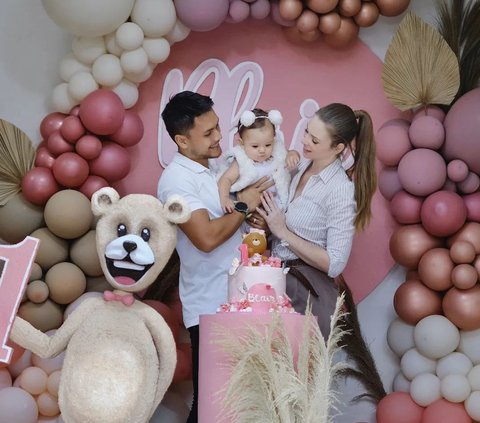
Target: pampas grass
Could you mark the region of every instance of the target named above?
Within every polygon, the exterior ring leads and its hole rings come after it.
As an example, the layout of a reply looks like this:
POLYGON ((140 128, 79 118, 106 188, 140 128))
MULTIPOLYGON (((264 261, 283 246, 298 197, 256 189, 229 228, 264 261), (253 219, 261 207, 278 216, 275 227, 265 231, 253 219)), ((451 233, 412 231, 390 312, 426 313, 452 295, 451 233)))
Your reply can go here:
POLYGON ((272 322, 262 331, 255 327, 248 327, 243 334, 233 334, 220 327, 216 328, 216 342, 224 353, 229 356, 228 369, 231 375, 228 385, 218 394, 223 397, 224 412, 233 423, 332 423, 331 411, 335 409, 336 395, 332 386, 334 379, 345 368, 347 364, 334 362, 335 353, 340 350, 340 342, 345 332, 337 323, 344 315, 342 308, 344 299, 342 295, 337 301, 336 308, 331 321, 331 332, 326 345, 315 318, 307 310, 303 332, 303 339, 300 343, 297 362, 295 363, 290 342, 280 314, 272 314, 272 322))
POLYGON ((458 61, 454 53, 437 30, 428 25, 411 11, 402 20, 392 40, 386 53, 382 78, 385 95, 395 107, 403 111, 431 104, 438 104, 447 105, 452 102, 459 88, 460 81, 458 61))

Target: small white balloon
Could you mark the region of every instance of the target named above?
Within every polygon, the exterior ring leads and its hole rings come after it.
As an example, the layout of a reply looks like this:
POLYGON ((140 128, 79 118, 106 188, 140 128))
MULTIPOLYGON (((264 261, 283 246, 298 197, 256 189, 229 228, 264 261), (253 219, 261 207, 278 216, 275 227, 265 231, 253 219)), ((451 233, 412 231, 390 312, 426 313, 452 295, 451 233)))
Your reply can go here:
POLYGON ((154 64, 148 63, 147 67, 141 72, 139 73, 125 73, 124 75, 124 79, 126 79, 134 83, 138 84, 147 80, 150 78, 154 70, 156 65, 154 64))
POLYGON ((105 34, 104 40, 107 51, 109 53, 113 54, 119 58, 123 51, 123 49, 117 44, 116 39, 116 32, 113 32, 106 35, 105 34))
POLYGON ((91 73, 87 72, 79 72, 72 77, 68 84, 68 91, 72 98, 80 102, 89 94, 99 88, 97 83, 91 73))
POLYGON ((387 334, 387 340, 388 344, 394 353, 399 357, 401 357, 407 351, 415 346, 414 339, 414 326, 408 324, 401 320, 402 319, 397 318, 390 323, 387 334))
POLYGON ((440 379, 436 376, 432 374, 428 373, 424 373, 416 376, 412 381, 410 387, 410 394, 413 400, 419 405, 423 407, 426 407, 441 398, 441 384, 440 379))
POLYGON ((92 67, 92 75, 96 82, 100 85, 109 87, 118 84, 122 80, 123 76, 123 71, 118 57, 112 54, 104 54, 95 60, 92 67))
POLYGON ((480 391, 480 365, 477 365, 471 369, 467 376, 468 379, 471 386, 472 391, 480 391))
POLYGON ((476 421, 480 421, 480 391, 474 391, 476 392, 472 392, 465 402, 464 404, 465 408, 466 411, 471 418, 476 421))
POLYGON ((393 381, 393 391, 398 392, 410 392, 410 386, 411 382, 407 379, 405 377, 401 371, 399 372, 398 372, 393 381))
POLYGON ((81 62, 77 60, 72 52, 70 52, 62 58, 59 64, 59 74, 63 81, 68 82, 74 74, 78 72, 85 71, 90 72, 90 67, 81 62))
POLYGON ((172 30, 177 19, 174 5, 172 0, 136 0, 136 1, 131 14, 131 20, 140 26, 147 37, 156 38, 162 37, 172 30))
POLYGON ((122 48, 126 50, 134 50, 140 47, 144 39, 144 34, 142 28, 138 25, 132 22, 126 22, 119 27, 116 32, 116 41, 118 45, 122 48))
POLYGON ((120 98, 122 102, 125 109, 128 109, 134 106, 138 100, 139 95, 137 85, 134 83, 124 79, 119 84, 112 88, 112 91, 116 93, 120 98))
POLYGON ((54 88, 52 94, 51 100, 53 108, 55 111, 68 114, 72 108, 78 104, 79 102, 74 99, 70 94, 68 88, 68 83, 61 83, 54 88))
POLYGON ((413 380, 414 377, 422 373, 430 373, 434 374, 436 366, 436 361, 421 355, 414 347, 404 354, 401 359, 400 366, 401 370, 405 377, 409 380, 413 380))
POLYGON ((187 37, 190 33, 191 30, 187 27, 179 20, 177 20, 174 26, 165 36, 165 37, 171 45, 175 43, 180 42, 187 38, 187 37))
POLYGON ((148 56, 149 62, 156 64, 164 62, 168 57, 170 53, 170 45, 168 41, 164 38, 146 38, 143 42, 143 47, 148 56))
POLYGON ((101 55, 106 53, 105 41, 103 37, 75 37, 72 43, 72 49, 73 53, 77 59, 81 62, 85 64, 90 65, 101 55))
POLYGON ((460 339, 460 334, 458 328, 449 320, 445 316, 439 315, 431 315, 424 318, 417 323, 414 332, 414 337, 415 345, 421 354, 432 359, 437 359, 445 356, 454 351, 458 346, 460 339))
POLYGON ((472 331, 461 331, 460 343, 458 349, 460 351, 467 355, 475 365, 480 363, 480 328, 472 331))
POLYGON ((442 381, 441 379, 441 392, 443 397, 447 400, 451 402, 458 403, 465 401, 469 396, 471 392, 470 384, 467 378, 464 375, 456 374, 446 376, 442 381))
POLYGON ((143 73, 148 65, 148 56, 143 48, 139 48, 131 51, 124 51, 120 58, 121 66, 125 73, 143 73))
POLYGON ((471 360, 464 354, 459 352, 454 352, 439 360, 437 363, 436 373, 439 378, 442 379, 450 374, 458 374, 467 375, 473 367, 471 360))

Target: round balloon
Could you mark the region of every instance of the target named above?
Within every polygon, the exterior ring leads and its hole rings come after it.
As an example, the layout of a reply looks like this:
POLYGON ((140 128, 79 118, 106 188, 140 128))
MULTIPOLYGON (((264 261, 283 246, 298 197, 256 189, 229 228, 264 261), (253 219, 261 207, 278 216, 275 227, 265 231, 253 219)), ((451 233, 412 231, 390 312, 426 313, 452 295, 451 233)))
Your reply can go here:
POLYGON ((208 7, 192 7, 192 2, 189 0, 175 0, 175 9, 178 19, 188 27, 194 31, 210 31, 222 24, 228 15, 229 7, 229 0, 209 0, 208 7))
POLYGON ((62 154, 56 159, 52 169, 55 180, 65 187, 71 188, 78 187, 84 183, 88 176, 89 172, 89 167, 87 161, 75 153, 68 152, 62 154))
POLYGON ((103 135, 112 134, 120 128, 124 120, 125 110, 121 100, 115 93, 110 90, 104 89, 100 89, 91 93, 81 102, 80 107, 79 115, 82 122, 85 127, 92 132, 99 135, 103 135))
POLYGON ((15 387, 8 387, 0 390, 0 408, 3 421, 10 423, 37 423, 38 413, 38 409, 34 398, 29 393, 22 389, 15 387))
POLYGON ((449 289, 452 285, 451 278, 451 274, 455 266, 450 256, 449 250, 445 248, 432 248, 423 254, 418 265, 418 271, 421 281, 428 287, 436 291, 443 291, 449 289))
POLYGON ((125 116, 121 126, 117 131, 110 135, 110 139, 121 145, 125 147, 129 147, 134 145, 138 143, 142 139, 144 132, 144 128, 142 120, 136 112, 129 110, 125 111, 125 116))
POLYGON ((404 392, 393 392, 382 398, 377 407, 376 416, 377 423, 421 423, 422 420, 423 408, 414 402, 410 395, 404 392))
POLYGON ((443 299, 443 310, 446 317, 460 329, 469 331, 480 328, 480 285, 477 285, 469 289, 459 289, 455 287, 450 288, 443 299))
POLYGON ((115 182, 125 177, 130 170, 130 158, 129 154, 125 148, 113 142, 104 142, 100 156, 90 162, 90 173, 101 177, 110 182, 115 182))
POLYGON ((399 179, 398 172, 396 167, 385 167, 380 170, 378 181, 378 188, 383 197, 388 200, 392 200, 395 194, 402 190, 402 186, 399 179))
POLYGON ((427 407, 424 412, 421 423, 473 423, 462 404, 455 404, 444 399, 440 399, 427 407))
POLYGON ((422 209, 423 198, 412 195, 403 190, 401 190, 395 194, 391 201, 390 206, 390 210, 392 215, 398 223, 403 224, 411 224, 420 223, 421 219, 420 215, 421 207, 422 209))
POLYGON ((53 194, 57 192, 60 188, 52 172, 49 168, 40 167, 36 167, 27 172, 22 179, 22 193, 26 200, 37 205, 44 205, 53 194))
POLYGON ((455 325, 442 315, 430 315, 418 322, 414 331, 414 338, 416 347, 421 354, 432 359, 438 359, 446 356, 454 351, 460 343, 460 334, 455 325))

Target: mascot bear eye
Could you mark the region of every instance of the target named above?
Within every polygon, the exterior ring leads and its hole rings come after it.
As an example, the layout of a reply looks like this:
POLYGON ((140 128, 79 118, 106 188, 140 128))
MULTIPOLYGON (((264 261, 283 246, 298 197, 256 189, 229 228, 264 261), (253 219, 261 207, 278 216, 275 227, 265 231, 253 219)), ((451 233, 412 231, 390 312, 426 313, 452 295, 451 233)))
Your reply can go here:
POLYGON ((121 237, 126 235, 127 233, 127 229, 125 225, 123 224, 119 224, 117 227, 117 233, 118 237, 121 237))
POLYGON ((147 243, 150 238, 150 230, 148 228, 144 228, 142 231, 141 236, 142 239, 147 243))

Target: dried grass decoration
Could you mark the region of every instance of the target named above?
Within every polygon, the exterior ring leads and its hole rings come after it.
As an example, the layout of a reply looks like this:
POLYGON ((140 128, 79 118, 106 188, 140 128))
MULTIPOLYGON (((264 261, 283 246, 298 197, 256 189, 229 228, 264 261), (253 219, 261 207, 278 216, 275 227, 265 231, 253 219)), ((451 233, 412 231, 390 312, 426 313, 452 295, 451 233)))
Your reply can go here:
POLYGON ((452 102, 459 88, 460 81, 458 61, 454 53, 437 30, 427 24, 411 11, 402 20, 390 44, 385 57, 382 79, 385 95, 394 106, 403 111, 431 104, 438 104, 447 105, 452 102))
POLYGON ((24 175, 33 167, 36 153, 31 141, 26 134, 14 125, 7 121, 0 119, 0 206, 4 205, 16 194, 21 190, 21 182, 24 175))
POLYGON ((272 313, 272 321, 264 330, 253 327, 247 328, 244 334, 234 334, 219 325, 215 330, 215 342, 229 358, 227 367, 231 377, 224 390, 218 392, 219 398, 223 397, 223 414, 234 423, 329 423, 334 420, 332 410, 336 410, 337 395, 332 386, 335 378, 347 367, 346 363, 334 361, 335 353, 341 349, 340 342, 345 332, 338 323, 344 315, 342 311, 343 295, 337 299, 336 308, 331 321, 331 333, 326 343, 312 314, 307 311, 303 332, 303 340, 300 344, 297 363, 295 363, 290 342, 280 314, 272 313))

